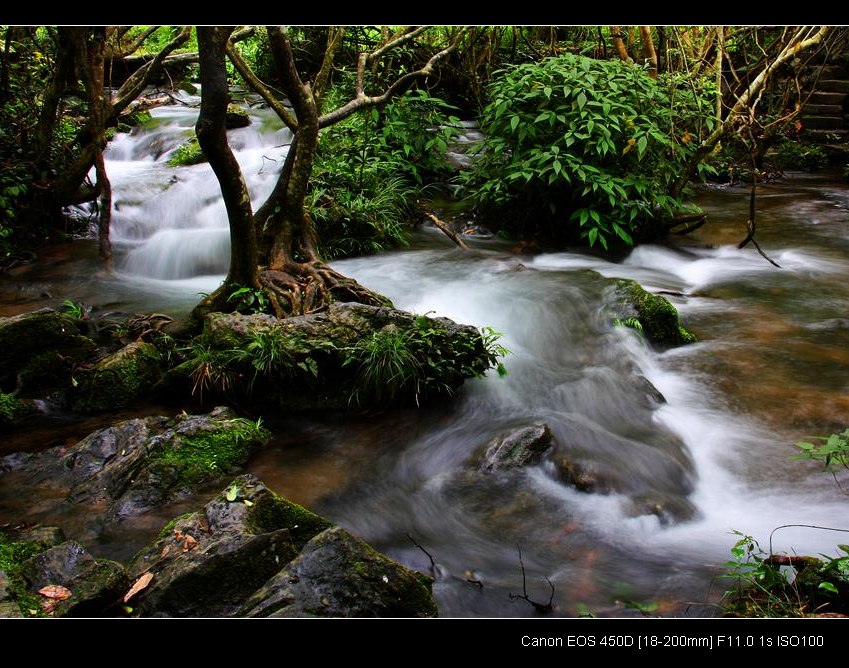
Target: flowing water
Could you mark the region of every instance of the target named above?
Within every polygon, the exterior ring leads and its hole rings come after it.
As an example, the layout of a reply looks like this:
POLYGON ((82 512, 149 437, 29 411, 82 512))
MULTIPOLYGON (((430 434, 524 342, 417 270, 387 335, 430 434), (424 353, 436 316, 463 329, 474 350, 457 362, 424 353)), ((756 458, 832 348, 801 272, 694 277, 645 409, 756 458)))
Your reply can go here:
MULTIPOLYGON (((320 420, 267 416, 278 436, 249 466, 275 490, 330 517, 403 563, 427 572, 431 563, 417 542, 436 560, 435 594, 443 616, 533 615, 531 606, 508 595, 521 593, 520 545, 530 597, 545 603, 554 587, 555 614, 629 614, 623 602, 656 602, 664 614, 710 614, 712 608, 690 602, 716 601, 721 586, 712 583, 734 540, 731 529, 751 533, 766 546, 771 529, 783 524, 846 526, 846 499, 813 464, 787 461, 799 437, 842 429, 849 403, 849 189, 828 178, 795 176, 785 182, 758 187, 759 243, 782 267, 772 267, 751 248, 737 249, 747 218, 748 192, 737 188, 703 190, 696 199, 709 213, 709 224, 688 237, 636 249, 622 262, 611 262, 581 251, 518 257, 497 241, 473 241, 473 252, 464 255, 436 231, 418 231, 409 250, 337 262, 336 269, 389 296, 398 307, 497 329, 512 353, 505 361, 510 374, 467 382, 453 402, 414 410, 320 420), (611 327, 612 277, 634 278, 650 290, 667 292, 701 343, 661 353, 648 349, 633 331, 611 327), (556 456, 519 473, 476 473, 474 459, 486 441, 515 427, 546 421, 559 443, 556 456), (612 494, 581 493, 559 481, 555 460, 568 456, 614 481, 612 494), (665 397, 665 404, 654 399, 646 379, 665 397)), ((214 290, 227 267, 227 219, 209 166, 167 168, 168 155, 188 134, 198 111, 188 106, 156 108, 154 126, 113 140, 106 155, 114 192, 113 237, 118 258, 115 275, 99 276, 90 242, 23 271, 0 285, 5 312, 24 310, 45 291, 95 304, 102 310, 186 312, 200 292, 214 290)), ((253 125, 229 134, 256 205, 270 191, 290 136, 263 110, 252 110, 253 125)), ((99 537, 99 553, 124 559, 142 545, 175 508, 135 526, 129 523, 99 537)), ((774 534, 774 549, 832 553, 840 534, 791 527, 774 534)), ((26 515, 50 519, 27 509, 27 495, 1 495, 0 522, 26 515)))

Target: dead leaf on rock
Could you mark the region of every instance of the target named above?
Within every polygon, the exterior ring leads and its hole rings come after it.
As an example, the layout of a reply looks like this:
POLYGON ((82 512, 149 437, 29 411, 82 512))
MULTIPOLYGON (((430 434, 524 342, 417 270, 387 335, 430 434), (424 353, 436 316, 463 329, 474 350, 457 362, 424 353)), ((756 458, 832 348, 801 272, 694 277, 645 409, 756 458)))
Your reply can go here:
POLYGON ((140 576, 135 582, 127 593, 123 596, 123 602, 126 603, 141 591, 148 587, 154 576, 149 570, 140 576))
POLYGON ((38 590, 38 593, 49 599, 64 600, 69 598, 72 596, 72 592, 64 586, 59 585, 49 584, 38 590))
POLYGON ((164 558, 166 556, 170 553, 171 547, 170 545, 166 545, 161 551, 160 554, 160 558, 164 558))
POLYGON ((182 552, 187 552, 192 549, 196 548, 198 541, 189 534, 185 534, 185 539, 184 543, 182 547, 182 552))

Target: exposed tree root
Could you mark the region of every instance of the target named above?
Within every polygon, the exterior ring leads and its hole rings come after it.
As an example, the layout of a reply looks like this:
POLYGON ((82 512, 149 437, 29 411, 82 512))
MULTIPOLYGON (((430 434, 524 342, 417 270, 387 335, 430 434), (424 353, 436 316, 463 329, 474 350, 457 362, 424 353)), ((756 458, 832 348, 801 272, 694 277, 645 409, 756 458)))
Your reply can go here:
POLYGON ((391 306, 391 302, 386 298, 366 288, 353 279, 340 274, 321 261, 302 263, 290 263, 282 270, 267 269, 260 273, 260 284, 268 295, 276 316, 280 318, 311 313, 322 310, 332 301, 353 302, 376 306, 391 306))

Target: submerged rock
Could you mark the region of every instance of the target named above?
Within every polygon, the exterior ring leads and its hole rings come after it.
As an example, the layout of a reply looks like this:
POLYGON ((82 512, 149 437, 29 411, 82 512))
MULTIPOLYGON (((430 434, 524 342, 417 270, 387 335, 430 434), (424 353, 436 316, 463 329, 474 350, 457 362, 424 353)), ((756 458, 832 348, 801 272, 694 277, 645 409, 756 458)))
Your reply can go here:
POLYGON ((70 382, 70 371, 74 365, 90 356, 96 349, 95 342, 81 334, 84 329, 82 324, 66 315, 46 309, 7 318, 0 318, 0 381, 13 385, 17 374, 25 390, 46 388, 70 382))
POLYGON ((378 553, 363 541, 338 527, 323 531, 308 542, 298 556, 260 588, 246 603, 242 614, 249 617, 434 617, 438 613, 430 590, 431 578, 411 570, 378 553))
POLYGON ((552 433, 548 425, 541 423, 517 429, 507 434, 493 439, 486 447, 480 465, 481 470, 490 471, 522 467, 538 463, 546 452, 552 447, 553 441, 552 433))
POLYGON ((606 477, 596 463, 579 461, 567 455, 561 455, 554 460, 556 470, 560 480, 570 486, 582 492, 591 493, 608 494, 619 485, 617 480, 606 477))
POLYGON ((680 324, 678 311, 665 297, 647 292, 638 282, 630 280, 620 280, 615 283, 618 289, 624 296, 623 310, 618 319, 620 323, 640 330, 651 343, 664 347, 672 347, 696 342, 697 338, 680 324), (639 323, 639 327, 635 326, 635 321, 639 323))
POLYGON ((153 386, 160 377, 160 354, 153 344, 140 341, 136 341, 100 361, 92 370, 79 374, 78 381, 79 385, 74 389, 72 403, 73 409, 82 412, 98 412, 117 409, 127 405, 153 386))
POLYGON ((171 419, 161 416, 129 420, 94 432, 72 447, 55 448, 24 458, 4 457, 0 470, 28 470, 33 472, 32 484, 66 487, 68 502, 106 505, 106 517, 119 519, 140 514, 153 507, 187 497, 197 486, 223 478, 245 463, 253 450, 268 439, 268 432, 254 423, 237 417, 228 408, 218 408, 205 415, 181 415, 171 419))

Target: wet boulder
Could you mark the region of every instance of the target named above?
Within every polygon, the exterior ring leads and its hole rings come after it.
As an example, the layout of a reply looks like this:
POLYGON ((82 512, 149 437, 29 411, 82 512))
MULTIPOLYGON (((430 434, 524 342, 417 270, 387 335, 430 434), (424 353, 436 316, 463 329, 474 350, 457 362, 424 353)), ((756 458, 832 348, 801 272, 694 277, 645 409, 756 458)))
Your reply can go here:
POLYGON ((95 342, 83 335, 84 325, 66 315, 47 309, 0 319, 0 384, 14 387, 19 379, 25 390, 41 389, 69 383, 71 370, 75 364, 89 357, 96 349, 95 342))
POLYGON ((269 433, 253 422, 239 418, 227 408, 218 408, 206 415, 183 414, 171 419, 160 416, 128 420, 94 432, 72 447, 54 448, 25 458, 10 456, 3 458, 0 469, 31 472, 30 484, 66 488, 68 502, 104 505, 107 518, 117 520, 141 514, 151 508, 184 498, 201 485, 221 479, 243 465, 254 450, 267 440, 269 433))
POLYGON ((128 567, 134 583, 129 603, 140 616, 331 616, 335 617, 436 616, 436 607, 430 591, 431 580, 375 552, 370 546, 310 511, 275 494, 253 475, 239 476, 201 510, 178 517, 164 528, 157 539, 136 555, 128 567))
POLYGON ((691 520, 696 516, 698 511, 692 502, 686 496, 656 491, 651 491, 631 499, 626 511, 629 515, 634 517, 646 515, 653 515, 657 517, 661 525, 668 526, 691 520))
POLYGON ((92 369, 78 375, 78 384, 72 393, 72 404, 75 411, 90 413, 112 410, 126 406, 153 386, 161 376, 159 352, 153 344, 137 340, 98 362, 92 369))
POLYGON ((52 615, 73 617, 100 616, 111 606, 116 603, 127 589, 129 581, 124 567, 117 562, 95 558, 79 544, 73 541, 67 541, 31 557, 21 566, 21 575, 26 579, 31 595, 43 595, 42 609, 52 615))
POLYGON ((299 555, 255 592, 247 602, 241 614, 252 617, 434 617, 438 612, 430 590, 431 578, 411 570, 378 553, 363 541, 337 526, 321 532, 306 544, 299 555))
POLYGON ((248 111, 235 104, 229 104, 227 108, 225 123, 226 129, 233 129, 246 127, 250 125, 251 121, 248 111))
POLYGON ((487 472, 492 471, 517 468, 537 464, 554 443, 550 428, 543 422, 514 430, 509 433, 495 438, 486 445, 480 463, 480 469, 487 472))
POLYGON ((331 526, 328 521, 275 494, 253 476, 245 475, 236 479, 201 510, 180 517, 165 526, 157 540, 139 552, 128 567, 136 583, 144 576, 150 582, 130 603, 142 616, 233 616, 256 590, 293 559, 313 537, 331 526))

